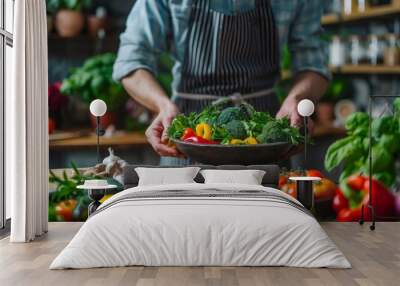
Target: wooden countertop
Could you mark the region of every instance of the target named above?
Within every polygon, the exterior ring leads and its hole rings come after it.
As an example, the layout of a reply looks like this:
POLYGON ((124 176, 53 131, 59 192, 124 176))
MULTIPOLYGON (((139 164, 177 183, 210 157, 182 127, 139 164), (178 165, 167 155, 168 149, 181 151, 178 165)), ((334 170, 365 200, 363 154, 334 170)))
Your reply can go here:
MULTIPOLYGON (((86 134, 81 132, 61 132, 50 135, 49 145, 50 149, 80 148, 89 147, 95 147, 97 144, 97 138, 95 134, 86 132, 86 134), (65 135, 63 138, 63 134, 65 135)), ((113 136, 109 137, 104 136, 100 138, 100 146, 141 146, 148 145, 147 139, 143 133, 135 132, 124 132, 117 132, 113 136)))

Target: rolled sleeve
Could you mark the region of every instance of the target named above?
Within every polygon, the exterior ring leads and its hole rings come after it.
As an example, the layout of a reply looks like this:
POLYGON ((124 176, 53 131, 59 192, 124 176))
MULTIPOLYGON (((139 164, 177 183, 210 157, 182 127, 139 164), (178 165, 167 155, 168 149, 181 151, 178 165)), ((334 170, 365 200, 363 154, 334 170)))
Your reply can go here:
POLYGON ((327 66, 327 43, 320 38, 323 31, 321 24, 321 18, 323 10, 323 6, 322 1, 316 0, 304 0, 290 29, 288 46, 292 57, 292 70, 294 74, 304 71, 313 71, 320 74, 330 81, 331 77, 331 74, 327 66))
POLYGON ((122 80, 126 76, 138 69, 145 69, 157 75, 157 65, 159 56, 162 52, 167 50, 168 45, 167 40, 171 22, 169 9, 166 0, 138 0, 129 15, 127 20, 126 29, 120 36, 120 46, 118 52, 116 61, 113 70, 113 78, 118 81, 122 80))

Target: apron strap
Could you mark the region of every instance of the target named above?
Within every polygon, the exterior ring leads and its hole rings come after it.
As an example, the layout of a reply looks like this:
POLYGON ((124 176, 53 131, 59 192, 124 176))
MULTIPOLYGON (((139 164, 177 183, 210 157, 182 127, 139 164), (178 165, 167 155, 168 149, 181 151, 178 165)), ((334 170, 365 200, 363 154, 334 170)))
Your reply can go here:
POLYGON ((177 98, 181 98, 189 100, 198 101, 209 100, 213 100, 212 105, 217 105, 222 103, 231 102, 235 105, 238 105, 245 102, 250 99, 258 98, 274 94, 274 89, 270 88, 252 93, 244 94, 238 93, 234 93, 230 95, 226 96, 222 96, 205 94, 195 94, 179 92, 176 92, 175 95, 177 98))

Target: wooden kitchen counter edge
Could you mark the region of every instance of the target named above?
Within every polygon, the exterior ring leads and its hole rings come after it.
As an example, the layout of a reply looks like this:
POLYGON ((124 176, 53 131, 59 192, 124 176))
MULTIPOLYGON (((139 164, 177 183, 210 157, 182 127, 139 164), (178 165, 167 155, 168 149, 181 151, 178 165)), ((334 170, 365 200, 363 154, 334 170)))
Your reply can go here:
MULTIPOLYGON (((115 146, 139 146, 148 145, 148 141, 144 134, 137 132, 131 132, 129 133, 121 134, 117 134, 111 137, 100 137, 100 146, 104 147, 115 146)), ((90 135, 73 138, 57 140, 50 140, 49 145, 50 149, 76 148, 91 147, 95 147, 97 144, 97 137, 93 134, 90 135)))

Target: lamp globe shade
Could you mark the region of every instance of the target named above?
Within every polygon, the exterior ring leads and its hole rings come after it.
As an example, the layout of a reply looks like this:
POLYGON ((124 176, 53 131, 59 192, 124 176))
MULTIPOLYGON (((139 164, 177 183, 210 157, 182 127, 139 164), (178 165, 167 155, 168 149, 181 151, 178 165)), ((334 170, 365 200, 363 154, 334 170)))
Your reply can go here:
POLYGON ((96 117, 100 117, 104 115, 105 114, 107 110, 107 106, 105 102, 104 101, 99 99, 96 99, 92 101, 90 105, 90 110, 91 114, 95 116, 96 117))
POLYGON ((302 99, 298 104, 297 109, 299 114, 304 117, 308 117, 312 115, 314 112, 314 104, 311 100, 307 99, 302 99))

